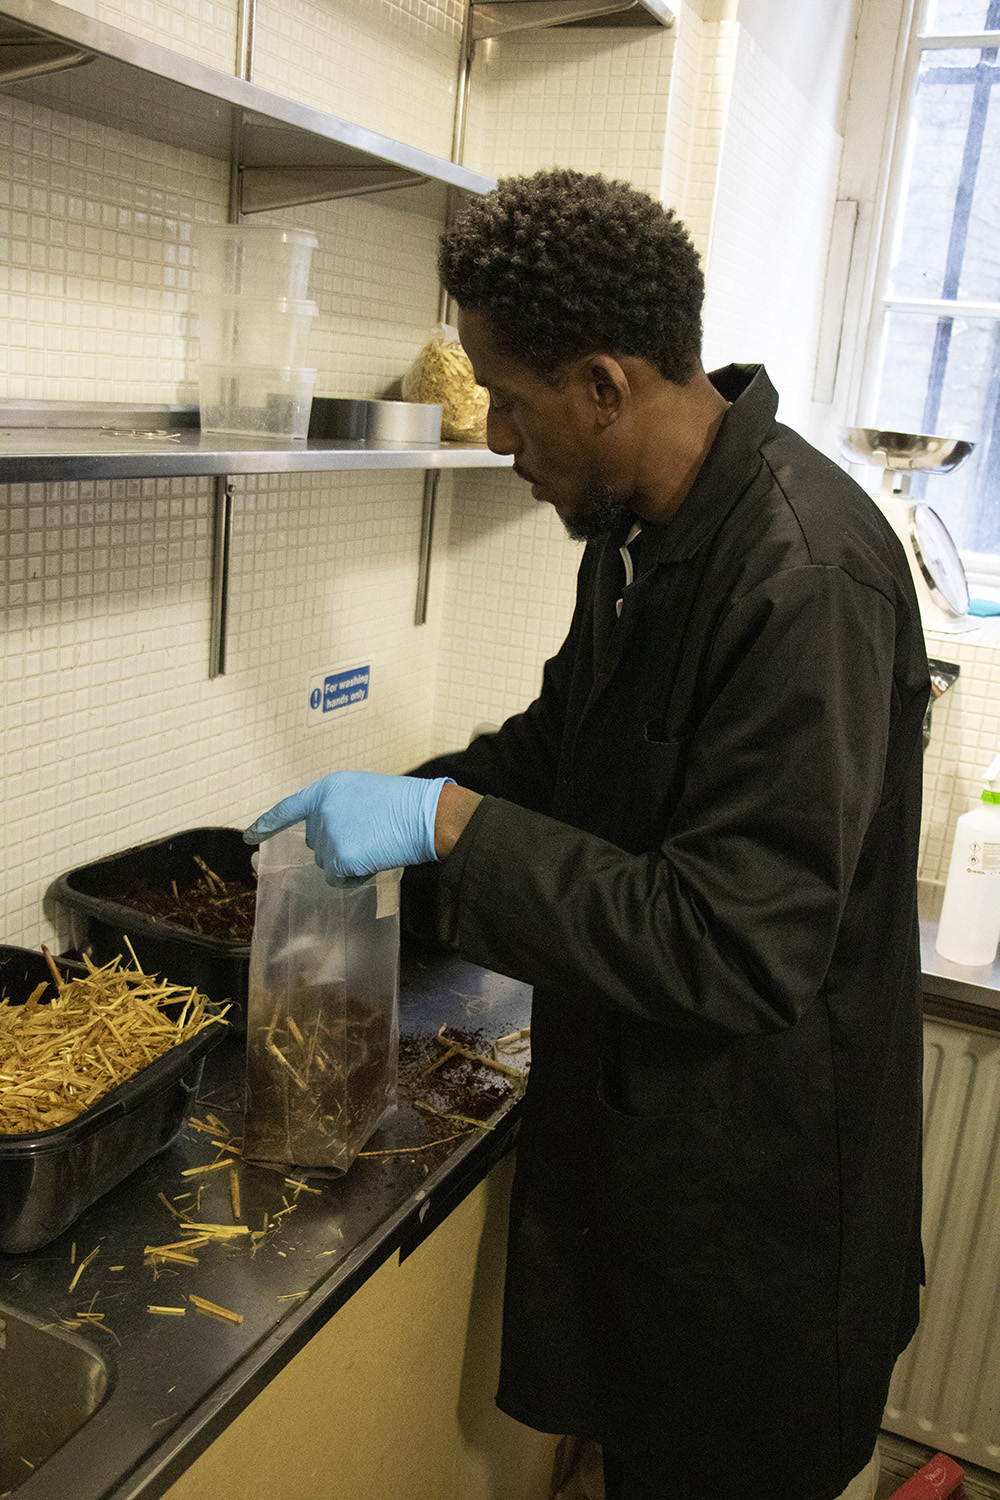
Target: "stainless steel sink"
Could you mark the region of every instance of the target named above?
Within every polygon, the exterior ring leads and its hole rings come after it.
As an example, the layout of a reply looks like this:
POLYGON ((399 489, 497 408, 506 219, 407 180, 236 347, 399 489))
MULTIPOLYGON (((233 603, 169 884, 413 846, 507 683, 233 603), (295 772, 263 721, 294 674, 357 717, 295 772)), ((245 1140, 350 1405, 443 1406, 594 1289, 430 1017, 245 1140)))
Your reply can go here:
POLYGON ((98 1410, 109 1391, 111 1381, 108 1367, 99 1352, 74 1332, 55 1327, 0 1302, 0 1498, 20 1484, 98 1410))

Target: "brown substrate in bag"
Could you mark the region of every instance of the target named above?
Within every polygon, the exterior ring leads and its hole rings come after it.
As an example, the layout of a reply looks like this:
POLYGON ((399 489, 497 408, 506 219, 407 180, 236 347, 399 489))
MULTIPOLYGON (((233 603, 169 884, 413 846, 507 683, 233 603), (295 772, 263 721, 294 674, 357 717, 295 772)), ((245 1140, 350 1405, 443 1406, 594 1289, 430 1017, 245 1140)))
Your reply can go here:
POLYGON ((293 997, 292 1012, 310 1018, 304 1026, 291 1017, 251 1030, 247 1040, 247 1114, 244 1153, 248 1158, 332 1170, 345 1170, 395 1096, 395 1030, 392 1012, 384 998, 348 997, 345 1003, 337 990, 316 987, 293 997))

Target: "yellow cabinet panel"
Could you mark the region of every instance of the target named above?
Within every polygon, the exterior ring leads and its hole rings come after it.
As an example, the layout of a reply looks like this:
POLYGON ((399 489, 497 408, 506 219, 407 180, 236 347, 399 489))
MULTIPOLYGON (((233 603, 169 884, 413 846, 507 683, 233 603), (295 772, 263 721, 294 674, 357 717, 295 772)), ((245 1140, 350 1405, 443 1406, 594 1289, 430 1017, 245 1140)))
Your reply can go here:
POLYGON ((402 1264, 396 1255, 383 1265, 167 1492, 164 1500, 547 1500, 556 1439, 534 1432, 500 1413, 494 1403, 498 1365, 506 1223, 512 1161, 508 1156, 402 1264))

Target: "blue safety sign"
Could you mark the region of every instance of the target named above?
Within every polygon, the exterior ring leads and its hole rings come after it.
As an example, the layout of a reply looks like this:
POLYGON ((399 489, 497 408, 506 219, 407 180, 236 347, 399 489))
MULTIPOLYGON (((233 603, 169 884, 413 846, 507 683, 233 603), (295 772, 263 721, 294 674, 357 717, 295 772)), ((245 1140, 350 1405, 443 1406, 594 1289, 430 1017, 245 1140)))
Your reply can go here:
POLYGON ((323 685, 322 708, 323 713, 327 713, 366 701, 369 695, 371 670, 369 665, 332 674, 325 677, 323 685))
POLYGON ((307 718, 310 723, 324 722, 331 716, 367 706, 370 698, 372 674, 371 662, 333 669, 322 675, 313 678, 309 685, 307 718))

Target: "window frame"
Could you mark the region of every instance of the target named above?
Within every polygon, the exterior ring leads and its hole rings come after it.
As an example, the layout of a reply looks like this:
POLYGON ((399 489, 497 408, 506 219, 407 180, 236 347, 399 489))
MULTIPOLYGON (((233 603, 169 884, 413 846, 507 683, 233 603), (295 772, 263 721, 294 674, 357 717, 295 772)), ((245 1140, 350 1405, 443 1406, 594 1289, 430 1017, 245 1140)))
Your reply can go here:
MULTIPOLYGON (((925 25, 933 0, 863 0, 857 29, 855 58, 845 116, 840 198, 857 201, 859 210, 846 289, 841 347, 852 351, 838 372, 831 414, 836 425, 860 425, 874 408, 885 319, 893 310, 956 316, 977 316, 1000 322, 1000 301, 892 296, 889 290, 889 274, 897 230, 904 210, 901 194, 906 172, 911 103, 921 59, 929 51, 1000 49, 1000 31, 929 32, 925 25), (875 138, 881 141, 878 153, 872 149, 875 138)), ((974 581, 1000 583, 1000 553, 978 554, 963 551, 967 570, 974 581)), ((869 488, 878 488, 871 471, 854 464, 851 471, 869 488)))

